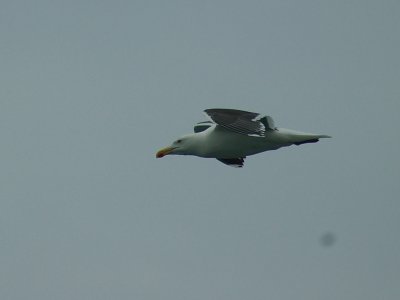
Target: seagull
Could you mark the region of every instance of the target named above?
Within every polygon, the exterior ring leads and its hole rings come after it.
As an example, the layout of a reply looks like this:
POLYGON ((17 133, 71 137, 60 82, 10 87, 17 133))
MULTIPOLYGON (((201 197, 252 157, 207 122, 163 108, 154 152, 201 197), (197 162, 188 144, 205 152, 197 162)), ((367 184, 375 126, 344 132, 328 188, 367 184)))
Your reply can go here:
POLYGON ((194 127, 194 133, 185 135, 174 141, 171 145, 160 150, 156 154, 156 158, 161 158, 167 155, 190 155, 205 158, 214 158, 223 163, 230 166, 240 168, 244 166, 244 159, 248 156, 293 145, 299 145, 318 142, 320 138, 330 138, 330 136, 326 135, 308 133, 287 129, 275 127, 273 119, 269 116, 261 115, 257 113, 233 109, 214 108, 203 111, 210 120, 197 123, 194 127))

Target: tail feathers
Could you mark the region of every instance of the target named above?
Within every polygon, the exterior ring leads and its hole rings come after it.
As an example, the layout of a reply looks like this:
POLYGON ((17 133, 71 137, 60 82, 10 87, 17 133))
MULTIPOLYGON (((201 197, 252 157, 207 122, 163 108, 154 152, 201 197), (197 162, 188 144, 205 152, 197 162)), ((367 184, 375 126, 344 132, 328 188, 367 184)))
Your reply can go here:
POLYGON ((320 138, 331 138, 331 136, 327 135, 316 135, 312 137, 313 138, 303 140, 301 141, 294 142, 294 144, 298 146, 299 145, 310 143, 314 143, 318 142, 320 138))
POLYGON ((295 142, 294 145, 300 146, 299 145, 310 143, 315 143, 319 141, 318 137, 317 139, 312 139, 299 142, 295 142))

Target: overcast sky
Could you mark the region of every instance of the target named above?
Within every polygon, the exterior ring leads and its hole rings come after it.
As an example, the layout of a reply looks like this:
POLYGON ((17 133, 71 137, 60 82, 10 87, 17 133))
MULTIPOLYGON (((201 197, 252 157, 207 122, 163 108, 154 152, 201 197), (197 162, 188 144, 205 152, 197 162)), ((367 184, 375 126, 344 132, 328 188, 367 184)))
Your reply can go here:
POLYGON ((177 1, 21 1, 2 0, 0 7, 0 299, 5 300, 101 299, 188 300, 212 299, 225 300, 261 299, 394 300, 400 299, 400 150, 399 131, 400 93, 400 1, 349 0, 329 1, 305 0, 237 1, 227 0, 177 1), (318 143, 292 147, 248 157, 244 169, 233 169, 213 159, 171 156, 156 160, 155 152, 183 134, 192 132, 194 123, 205 120, 202 110, 216 107, 243 109, 267 114, 273 117, 277 126, 334 136, 318 143))

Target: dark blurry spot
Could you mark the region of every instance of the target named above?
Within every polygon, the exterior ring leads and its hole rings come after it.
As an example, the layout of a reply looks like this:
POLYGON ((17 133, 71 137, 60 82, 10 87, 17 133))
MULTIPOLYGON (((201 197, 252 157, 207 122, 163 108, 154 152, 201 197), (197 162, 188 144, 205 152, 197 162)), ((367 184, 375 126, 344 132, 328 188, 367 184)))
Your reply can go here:
POLYGON ((336 241, 336 237, 334 233, 330 232, 326 232, 320 237, 320 241, 321 245, 325 247, 329 247, 334 245, 336 241))

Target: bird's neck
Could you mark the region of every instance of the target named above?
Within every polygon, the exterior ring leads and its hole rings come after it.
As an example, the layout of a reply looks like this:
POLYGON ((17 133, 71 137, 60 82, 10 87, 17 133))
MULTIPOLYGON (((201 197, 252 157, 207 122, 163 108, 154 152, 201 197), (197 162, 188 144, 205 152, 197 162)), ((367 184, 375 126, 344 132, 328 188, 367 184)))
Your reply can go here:
POLYGON ((200 133, 195 133, 190 135, 190 153, 188 154, 201 157, 204 157, 206 149, 205 136, 204 132, 198 132, 200 133))

